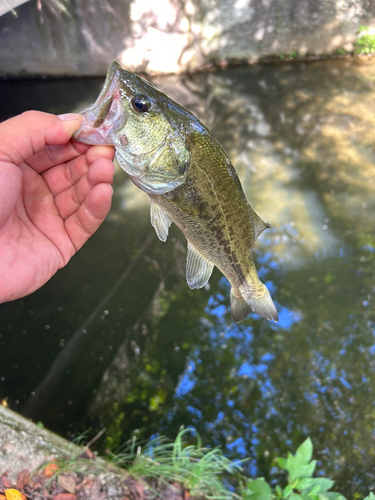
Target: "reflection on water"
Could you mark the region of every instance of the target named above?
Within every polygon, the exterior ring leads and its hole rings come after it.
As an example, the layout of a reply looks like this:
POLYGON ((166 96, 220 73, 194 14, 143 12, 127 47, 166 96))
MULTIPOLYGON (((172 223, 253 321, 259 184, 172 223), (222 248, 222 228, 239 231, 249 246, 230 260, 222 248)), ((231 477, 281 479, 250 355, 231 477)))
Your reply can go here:
MULTIPOLYGON (((256 66, 188 77, 160 79, 155 83, 201 117, 224 146, 237 169, 252 207, 274 227, 260 236, 255 251, 260 276, 276 300, 280 314, 278 326, 254 315, 240 325, 234 325, 229 313, 229 283, 215 270, 209 288, 191 292, 184 279, 186 242, 175 227, 165 245, 158 240, 150 224, 148 198, 131 184, 122 171, 117 173, 113 210, 99 231, 71 262, 40 290, 25 299, 0 306, 0 397, 8 397, 11 407, 70 437, 91 426, 93 434, 105 425, 108 439, 100 446, 115 449, 135 432, 140 439, 160 433, 174 437, 181 425, 196 427, 207 443, 223 446, 229 456, 250 457, 248 473, 274 478, 273 457, 295 449, 309 434, 315 445, 319 471, 335 479, 337 488, 351 498, 355 492, 366 494, 374 482, 375 361, 374 296, 375 233, 373 216, 375 207, 374 91, 375 65, 361 62, 319 62, 307 65, 256 66)), ((73 81, 0 82, 6 107, 1 110, 3 118, 31 107, 60 113, 83 107, 97 96, 102 79, 73 81)))

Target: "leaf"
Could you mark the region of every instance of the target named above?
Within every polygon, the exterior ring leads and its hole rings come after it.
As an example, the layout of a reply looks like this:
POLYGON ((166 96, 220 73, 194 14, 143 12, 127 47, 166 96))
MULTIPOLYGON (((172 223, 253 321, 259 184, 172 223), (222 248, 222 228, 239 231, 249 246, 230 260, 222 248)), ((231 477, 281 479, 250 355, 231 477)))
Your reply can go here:
POLYGON ((12 488, 12 483, 10 479, 8 477, 8 472, 5 472, 1 477, 2 484, 4 488, 12 488))
POLYGON ((288 500, 300 500, 302 499, 301 495, 297 494, 299 493, 291 492, 290 497, 289 495, 288 500))
POLYGON ((287 470, 290 476, 290 481, 293 482, 294 480, 306 477, 311 477, 315 469, 316 465, 316 459, 308 464, 301 463, 298 457, 288 457, 287 462, 287 470))
POLYGON ((56 473, 58 469, 58 465, 57 464, 52 462, 45 467, 44 472, 45 477, 51 477, 56 473))
POLYGON ((283 498, 287 498, 289 496, 293 489, 291 485, 287 485, 284 489, 283 494, 283 498))
POLYGON ((271 488, 267 482, 263 478, 259 478, 255 480, 250 480, 248 481, 246 490, 244 490, 243 495, 243 500, 272 500, 273 496, 271 488))
MULTIPOLYGON (((346 499, 343 495, 338 492, 328 492, 324 495, 330 500, 346 500, 346 499)), ((375 496, 371 496, 373 497, 367 497, 367 500, 371 500, 371 498, 374 500, 375 500, 375 496)))
POLYGON ((315 478, 308 477, 306 478, 298 479, 294 484, 293 482, 293 487, 298 490, 310 490, 314 485, 315 478))
POLYGON ((307 438, 300 446, 297 450, 295 456, 297 458, 303 463, 308 464, 312 458, 313 448, 312 442, 310 438, 307 438))
POLYGON ((64 489, 68 492, 71 493, 75 493, 76 491, 76 482, 74 478, 75 477, 69 476, 59 475, 58 478, 58 482, 59 486, 64 489))
POLYGON ((9 489, 5 490, 5 496, 6 500, 26 500, 26 497, 19 491, 15 489, 9 489))
POLYGON ((327 492, 333 485, 335 481, 325 478, 313 478, 309 477, 307 478, 303 478, 297 482, 294 486, 297 489, 301 490, 305 493, 311 492, 315 494, 327 492))
POLYGON ((68 493, 59 493, 53 497, 53 500, 76 500, 77 496, 76 494, 68 493))
POLYGON ((30 471, 27 469, 25 469, 21 471, 18 476, 16 485, 16 489, 21 490, 22 490, 25 485, 28 484, 30 477, 30 471))
POLYGON ((283 496, 281 487, 278 485, 275 486, 275 491, 278 497, 282 497, 283 496))
POLYGON ((280 468, 285 469, 287 468, 286 463, 287 462, 286 459, 279 457, 277 458, 276 459, 276 460, 280 468))
POLYGON ((375 496, 371 491, 370 494, 363 500, 375 500, 375 496))

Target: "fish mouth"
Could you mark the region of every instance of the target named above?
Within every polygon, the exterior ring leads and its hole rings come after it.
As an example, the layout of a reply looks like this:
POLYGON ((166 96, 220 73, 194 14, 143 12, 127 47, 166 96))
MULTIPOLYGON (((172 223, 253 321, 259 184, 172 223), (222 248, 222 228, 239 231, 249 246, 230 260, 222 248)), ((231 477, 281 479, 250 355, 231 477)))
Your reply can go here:
POLYGON ((89 144, 112 145, 113 143, 110 137, 111 133, 123 127, 126 120, 126 116, 119 97, 119 90, 120 72, 122 69, 118 62, 114 61, 110 66, 108 70, 103 88, 94 104, 85 109, 80 112, 83 116, 81 127, 74 133, 73 138, 83 143, 89 144))

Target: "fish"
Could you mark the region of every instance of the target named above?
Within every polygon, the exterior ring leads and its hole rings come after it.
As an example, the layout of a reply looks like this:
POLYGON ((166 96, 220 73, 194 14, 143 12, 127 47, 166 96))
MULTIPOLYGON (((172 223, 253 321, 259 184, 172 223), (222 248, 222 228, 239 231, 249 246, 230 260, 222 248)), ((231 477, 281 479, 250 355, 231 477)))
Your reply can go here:
POLYGON ((125 70, 115 60, 109 67, 104 85, 95 103, 82 111, 83 118, 81 126, 74 136, 80 142, 95 145, 111 145, 115 147, 117 161, 135 185, 149 195, 151 202, 151 222, 159 239, 166 242, 172 221, 181 230, 187 241, 186 280, 191 289, 201 288, 207 285, 215 265, 231 284, 230 299, 232 317, 237 324, 246 319, 252 311, 265 319, 278 321, 278 313, 268 290, 258 276, 252 253, 257 237, 270 226, 251 207, 246 198, 237 174, 222 146, 197 117, 158 89, 154 84, 135 74, 125 70))

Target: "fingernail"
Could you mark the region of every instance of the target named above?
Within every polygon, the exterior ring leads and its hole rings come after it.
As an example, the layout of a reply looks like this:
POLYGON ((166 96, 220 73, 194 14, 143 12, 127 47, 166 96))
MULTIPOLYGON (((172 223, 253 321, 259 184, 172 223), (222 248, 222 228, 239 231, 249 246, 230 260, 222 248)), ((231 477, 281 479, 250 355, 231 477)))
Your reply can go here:
POLYGON ((68 121, 71 120, 78 120, 76 119, 81 118, 82 115, 81 115, 77 113, 65 113, 67 114, 63 114, 57 115, 60 120, 68 121))

